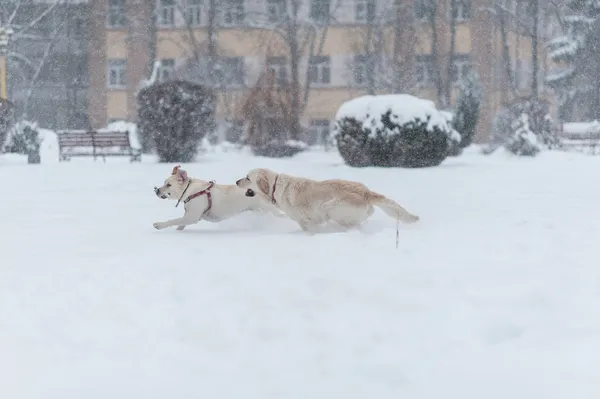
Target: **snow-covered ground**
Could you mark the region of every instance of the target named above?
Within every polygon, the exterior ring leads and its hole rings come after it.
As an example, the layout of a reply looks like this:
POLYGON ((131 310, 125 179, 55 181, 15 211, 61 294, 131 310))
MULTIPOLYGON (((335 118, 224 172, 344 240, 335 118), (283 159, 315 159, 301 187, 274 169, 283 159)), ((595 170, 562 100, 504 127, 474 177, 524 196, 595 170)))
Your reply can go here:
POLYGON ((261 166, 318 179, 334 177, 356 179, 393 198, 423 219, 417 225, 401 226, 399 249, 395 249, 395 223, 378 210, 363 231, 306 236, 290 221, 248 213, 219 224, 202 223, 181 231, 152 229, 152 223, 181 215, 181 209, 155 197, 152 188, 167 177, 173 165, 156 164, 146 156, 142 164, 129 164, 128 160, 111 159, 105 164, 85 159, 29 166, 19 157, 0 157, 2 231, 0 237, 0 399, 159 399, 170 398, 237 399, 325 398, 430 399, 590 399, 600 397, 600 246, 599 178, 600 157, 546 152, 534 159, 515 159, 500 152, 488 157, 470 153, 430 169, 350 169, 334 154, 308 152, 290 160, 270 160, 233 152, 207 152, 196 163, 182 165, 193 176, 226 184, 244 175, 249 168, 261 166))

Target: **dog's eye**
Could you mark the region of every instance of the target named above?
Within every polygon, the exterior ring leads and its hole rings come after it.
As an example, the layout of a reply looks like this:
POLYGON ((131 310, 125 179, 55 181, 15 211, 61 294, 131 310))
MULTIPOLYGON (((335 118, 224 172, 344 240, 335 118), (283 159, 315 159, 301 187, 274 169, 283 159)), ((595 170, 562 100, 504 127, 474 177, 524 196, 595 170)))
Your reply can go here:
POLYGON ((171 187, 171 184, 167 184, 166 186, 167 188, 171 187))
POLYGON ((247 177, 245 179, 249 181, 249 179, 250 181, 249 176, 245 176, 247 177))

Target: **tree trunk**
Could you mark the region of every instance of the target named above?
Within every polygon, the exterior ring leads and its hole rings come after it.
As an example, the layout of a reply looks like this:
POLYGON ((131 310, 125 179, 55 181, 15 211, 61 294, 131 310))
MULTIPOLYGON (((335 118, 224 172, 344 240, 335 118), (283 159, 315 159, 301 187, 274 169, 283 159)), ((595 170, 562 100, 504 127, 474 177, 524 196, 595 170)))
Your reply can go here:
POLYGON ((156 60, 157 48, 157 39, 156 16, 156 0, 147 0, 146 2, 148 6, 149 20, 150 22, 148 28, 149 35, 148 40, 149 40, 148 49, 149 53, 148 55, 147 76, 148 80, 151 77, 154 70, 154 65, 156 60))
POLYGON ((375 28, 374 21, 371 17, 367 24, 367 29, 365 43, 365 54, 366 62, 367 70, 366 68, 367 92, 368 94, 373 95, 375 94, 375 70, 376 60, 373 58, 376 57, 372 48, 373 42, 373 32, 375 28))
POLYGON ((287 23, 287 37, 290 54, 290 65, 291 81, 290 81, 292 117, 290 129, 290 138, 294 140, 298 140, 300 135, 300 126, 301 104, 300 98, 301 94, 300 85, 300 74, 299 65, 301 56, 300 47, 298 41, 298 28, 297 21, 299 9, 298 1, 295 0, 291 2, 292 4, 292 17, 287 23))
POLYGON ((402 78, 400 77, 401 71, 399 65, 404 57, 402 45, 403 40, 402 8, 402 0, 395 0, 395 10, 394 33, 393 58, 393 73, 394 93, 401 93, 403 90, 402 83, 402 78))
POLYGON ((539 17, 539 0, 532 0, 533 10, 532 49, 532 76, 531 91, 531 95, 533 99, 537 99, 539 94, 538 91, 539 84, 538 83, 539 61, 538 58, 538 41, 539 37, 538 33, 539 17))
MULTIPOLYGON (((502 56, 509 85, 510 90, 513 95, 516 95, 516 91, 513 73, 509 47, 508 42, 508 37, 506 23, 504 16, 500 14, 499 20, 501 32, 502 50, 502 56)), ((504 11, 500 10, 498 11, 501 13, 504 11)))
POLYGON ((438 105, 445 107, 443 93, 444 93, 440 70, 438 50, 438 45, 437 18, 437 0, 430 0, 429 21, 432 35, 431 48, 431 52, 433 68, 434 69, 436 94, 438 105))
POLYGON ((446 84, 445 92, 446 98, 446 106, 451 106, 452 98, 452 82, 451 78, 452 74, 455 49, 456 33, 457 28, 456 25, 455 10, 456 12, 456 0, 450 0, 450 44, 448 62, 446 84))

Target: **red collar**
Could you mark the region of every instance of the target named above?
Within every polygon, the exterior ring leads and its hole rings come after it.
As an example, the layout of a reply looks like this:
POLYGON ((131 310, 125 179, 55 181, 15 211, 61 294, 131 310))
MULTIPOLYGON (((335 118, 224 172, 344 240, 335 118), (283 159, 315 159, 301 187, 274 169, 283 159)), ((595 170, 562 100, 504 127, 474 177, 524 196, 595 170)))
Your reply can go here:
POLYGON ((271 196, 271 201, 274 205, 276 203, 275 196, 275 194, 276 186, 279 175, 277 175, 275 179, 275 181, 273 185, 273 188, 271 196))
POLYGON ((185 200, 183 201, 185 205, 186 204, 193 199, 200 196, 205 195, 207 196, 208 204, 207 208, 206 209, 203 214, 203 215, 208 213, 212 207, 212 196, 210 191, 214 185, 216 181, 211 181, 208 183, 210 183, 208 187, 203 190, 191 195, 185 200))

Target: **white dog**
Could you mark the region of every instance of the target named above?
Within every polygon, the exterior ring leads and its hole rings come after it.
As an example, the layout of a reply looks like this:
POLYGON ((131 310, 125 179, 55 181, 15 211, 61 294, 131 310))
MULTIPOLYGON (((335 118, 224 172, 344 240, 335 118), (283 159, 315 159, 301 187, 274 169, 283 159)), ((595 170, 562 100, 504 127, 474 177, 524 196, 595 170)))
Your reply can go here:
POLYGON ((314 233, 316 227, 326 222, 333 221, 346 228, 357 227, 374 213, 374 206, 381 208, 385 213, 396 220, 406 223, 413 223, 418 221, 419 217, 410 213, 393 200, 370 190, 363 184, 356 182, 344 180, 330 180, 318 181, 284 174, 280 174, 268 169, 258 168, 250 171, 246 177, 235 181, 238 187, 249 189, 246 193, 247 196, 261 195, 265 201, 270 201, 287 214, 290 218, 298 223, 304 231, 314 233))
POLYGON ((246 194, 249 190, 244 190, 234 185, 223 185, 192 178, 188 178, 188 173, 177 166, 172 169, 172 174, 165 181, 162 187, 155 187, 154 191, 159 198, 177 200, 177 206, 180 201, 184 202, 185 213, 183 217, 153 224, 156 229, 162 229, 178 225, 177 230, 182 230, 188 225, 195 224, 202 220, 210 222, 218 222, 248 210, 259 211, 268 211, 278 216, 284 216, 273 205, 254 197, 253 193, 246 194))

